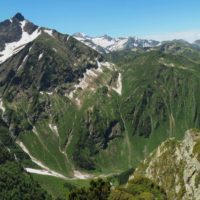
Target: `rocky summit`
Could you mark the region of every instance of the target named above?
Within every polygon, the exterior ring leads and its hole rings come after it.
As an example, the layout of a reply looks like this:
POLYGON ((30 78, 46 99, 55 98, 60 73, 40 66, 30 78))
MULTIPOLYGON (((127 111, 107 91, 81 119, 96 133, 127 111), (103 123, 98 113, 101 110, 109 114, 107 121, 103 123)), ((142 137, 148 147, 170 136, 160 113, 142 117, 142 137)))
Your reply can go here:
POLYGON ((200 145, 200 131, 196 129, 191 129, 186 132, 183 140, 178 142, 175 138, 171 138, 162 143, 154 152, 149 155, 139 167, 135 170, 133 178, 142 175, 154 181, 164 188, 166 192, 169 199, 199 199, 200 195, 200 153, 199 149, 200 145))

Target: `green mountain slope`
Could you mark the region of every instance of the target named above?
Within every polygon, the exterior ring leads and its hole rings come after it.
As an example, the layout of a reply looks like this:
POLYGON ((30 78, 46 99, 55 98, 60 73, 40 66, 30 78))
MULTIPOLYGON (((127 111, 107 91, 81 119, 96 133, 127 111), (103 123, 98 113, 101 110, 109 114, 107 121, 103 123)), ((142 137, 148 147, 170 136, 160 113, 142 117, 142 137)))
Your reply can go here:
MULTIPOLYGON (((104 108, 104 111, 94 108, 95 111, 93 115, 93 102, 102 95, 107 96, 108 91, 115 87, 118 73, 112 64, 104 62, 102 55, 91 49, 68 35, 63 35, 55 31, 50 31, 40 27, 41 33, 36 39, 25 45, 23 49, 9 58, 0 65, 1 107, 3 120, 9 128, 11 136, 16 139, 16 143, 30 156, 33 161, 43 168, 48 168, 69 176, 74 176, 74 169, 73 160, 76 161, 76 166, 88 169, 94 169, 94 161, 88 157, 93 154, 99 151, 99 149, 107 147, 108 140, 117 137, 121 134, 121 127, 115 116, 104 108), (88 119, 96 141, 93 145, 93 138, 90 139, 82 151, 80 145, 87 140, 88 128, 85 122, 88 119), (99 116, 95 119, 89 119, 94 116, 95 118, 97 112, 99 116), (110 88, 104 87, 109 82, 110 88), (107 115, 107 119, 103 119, 105 114, 107 115), (105 130, 105 135, 100 131, 105 130), (97 130, 101 125, 101 130, 97 130), (97 120, 102 119, 101 123, 97 120), (94 98, 95 91, 97 93, 94 98), (98 136, 94 135, 98 132, 98 136), (92 123, 96 126, 95 128, 92 123)), ((17 27, 22 22, 17 22, 17 27)))
POLYGON ((125 54, 118 52, 112 56, 122 71, 123 77, 123 91, 121 99, 121 112, 125 122, 127 130, 130 136, 129 139, 133 145, 131 151, 134 154, 131 157, 133 163, 138 162, 146 153, 146 155, 150 152, 162 141, 166 138, 171 137, 181 138, 184 131, 191 127, 199 127, 199 95, 198 91, 199 79, 199 64, 193 62, 183 55, 174 55, 171 53, 164 53, 159 49, 144 53, 136 52, 129 52, 125 54))
POLYGON ((192 127, 199 128, 200 112, 199 108, 200 102, 199 90, 200 78, 199 58, 200 52, 198 47, 182 41, 174 41, 166 43, 158 47, 137 49, 133 51, 114 52, 106 56, 100 54, 71 37, 40 27, 40 35, 35 39, 27 44, 18 52, 0 64, 0 92, 1 98, 0 105, 3 121, 13 139, 30 158, 38 166, 26 165, 26 170, 35 173, 39 173, 43 170, 49 175, 59 177, 67 180, 92 178, 100 175, 105 176, 110 176, 134 167, 163 141, 169 137, 182 138, 184 131, 192 127))
MULTIPOLYGON (((95 170, 99 173, 105 172, 109 173, 124 170, 137 164, 141 159, 155 148, 162 141, 169 137, 174 137, 181 138, 184 131, 189 128, 199 126, 199 97, 198 93, 199 77, 199 64, 193 62, 183 55, 174 55, 171 53, 164 53, 159 49, 149 52, 132 53, 129 61, 123 56, 120 61, 115 67, 122 74, 122 95, 120 95, 112 89, 118 84, 119 78, 119 74, 115 69, 111 70, 105 67, 103 73, 99 73, 95 78, 89 75, 87 88, 79 89, 71 96, 69 91, 72 90, 76 81, 69 83, 65 83, 59 75, 61 84, 58 84, 59 80, 54 81, 53 76, 56 73, 48 68, 50 84, 46 89, 43 82, 39 75, 43 74, 39 71, 38 75, 27 72, 39 80, 34 82, 34 86, 28 84, 26 89, 21 89, 27 80, 22 78, 22 82, 16 85, 11 82, 8 86, 4 87, 3 99, 6 109, 5 114, 10 122, 10 126, 14 126, 13 131, 20 132, 18 139, 22 141, 31 154, 50 168, 63 174, 69 175, 73 176, 73 168, 81 168, 89 170, 95 170), (14 91, 18 93, 12 97, 14 91)), ((39 70, 48 65, 41 60, 38 65, 39 70)), ((20 77, 27 76, 24 71, 20 77)), ((34 51, 33 56, 37 55, 34 51)), ((29 71, 32 68, 27 67, 29 71)), ((49 52, 48 56, 52 56, 49 52)), ((43 59, 47 59, 44 55, 43 59)))

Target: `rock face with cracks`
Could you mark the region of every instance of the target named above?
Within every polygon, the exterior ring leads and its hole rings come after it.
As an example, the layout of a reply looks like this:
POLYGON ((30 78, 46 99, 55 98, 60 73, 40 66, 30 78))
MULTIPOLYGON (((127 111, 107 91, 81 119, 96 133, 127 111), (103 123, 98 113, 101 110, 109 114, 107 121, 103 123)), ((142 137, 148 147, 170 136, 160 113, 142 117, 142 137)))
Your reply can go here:
POLYGON ((183 200, 191 199, 195 200, 200 199, 200 148, 200 130, 195 129, 191 129, 186 132, 183 140, 177 142, 174 138, 170 139, 163 143, 148 157, 144 161, 136 170, 133 176, 144 175, 148 178, 154 181, 164 188, 167 194, 169 199, 185 199, 183 200))

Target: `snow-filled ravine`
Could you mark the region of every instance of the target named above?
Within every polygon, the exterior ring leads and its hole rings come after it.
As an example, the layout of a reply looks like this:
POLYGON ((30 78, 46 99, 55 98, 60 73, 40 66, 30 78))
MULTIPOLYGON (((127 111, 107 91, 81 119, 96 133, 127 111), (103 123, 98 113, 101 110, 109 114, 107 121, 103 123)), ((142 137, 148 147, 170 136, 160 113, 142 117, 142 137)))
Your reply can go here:
POLYGON ((51 169, 45 165, 43 163, 33 156, 31 154, 25 145, 21 141, 17 140, 16 142, 21 148, 24 152, 28 154, 32 161, 40 167, 43 169, 41 169, 25 168, 26 171, 30 173, 36 174, 43 175, 51 176, 68 180, 81 179, 87 179, 92 178, 95 176, 85 173, 83 173, 77 170, 74 170, 73 173, 74 174, 73 177, 68 177, 51 169))

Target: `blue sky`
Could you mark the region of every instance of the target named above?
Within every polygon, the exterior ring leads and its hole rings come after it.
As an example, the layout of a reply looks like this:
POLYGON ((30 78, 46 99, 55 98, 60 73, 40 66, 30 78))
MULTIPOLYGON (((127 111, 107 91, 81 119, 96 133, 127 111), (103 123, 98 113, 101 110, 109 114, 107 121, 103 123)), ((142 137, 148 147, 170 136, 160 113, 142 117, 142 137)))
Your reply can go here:
POLYGON ((21 12, 26 18, 38 25, 57 29, 58 31, 71 34, 75 32, 83 32, 89 35, 95 36, 98 35, 107 34, 113 36, 137 36, 164 37, 165 35, 182 34, 182 35, 187 34, 200 33, 200 0, 56 0, 0 0, 0 21, 11 17, 17 12, 21 12))

